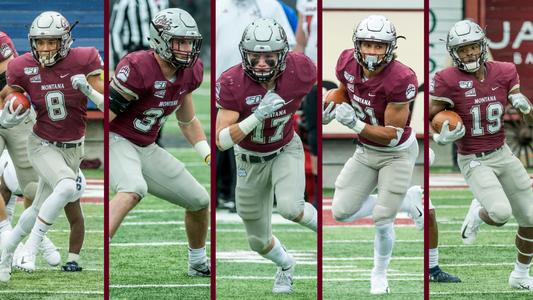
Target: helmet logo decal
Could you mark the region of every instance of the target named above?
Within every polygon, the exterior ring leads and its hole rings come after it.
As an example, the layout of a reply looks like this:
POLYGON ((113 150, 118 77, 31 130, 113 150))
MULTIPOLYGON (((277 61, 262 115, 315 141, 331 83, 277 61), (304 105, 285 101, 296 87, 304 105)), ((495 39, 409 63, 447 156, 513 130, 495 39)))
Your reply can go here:
POLYGON ((165 31, 171 30, 171 26, 172 22, 171 20, 167 19, 166 15, 161 15, 155 19, 154 22, 155 25, 158 30, 167 30, 165 31))

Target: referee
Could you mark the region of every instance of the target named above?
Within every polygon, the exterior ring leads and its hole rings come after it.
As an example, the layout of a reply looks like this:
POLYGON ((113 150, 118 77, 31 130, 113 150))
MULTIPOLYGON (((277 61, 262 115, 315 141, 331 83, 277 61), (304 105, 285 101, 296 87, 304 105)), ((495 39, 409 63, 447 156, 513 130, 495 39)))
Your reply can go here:
POLYGON ((112 11, 110 23, 110 45, 112 54, 110 58, 110 69, 114 70, 117 62, 128 53, 149 48, 148 35, 149 37, 149 24, 155 14, 161 10, 169 7, 168 0, 116 0, 112 7, 112 11))

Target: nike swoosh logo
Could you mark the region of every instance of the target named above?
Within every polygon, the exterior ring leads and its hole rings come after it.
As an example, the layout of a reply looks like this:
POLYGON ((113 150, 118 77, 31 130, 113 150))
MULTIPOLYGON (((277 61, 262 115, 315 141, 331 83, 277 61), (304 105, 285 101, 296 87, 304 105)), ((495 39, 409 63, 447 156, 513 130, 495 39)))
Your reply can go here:
POLYGON ((179 95, 180 95, 186 92, 185 90, 181 91, 180 90, 179 95))
POLYGON ((64 78, 70 74, 66 74, 64 75, 60 75, 60 78, 64 78))
POLYGON ((462 232, 462 234, 461 234, 463 239, 466 239, 467 237, 466 235, 465 237, 465 232, 467 228, 467 227, 466 225, 462 232))
POLYGON ((492 88, 492 91, 494 91, 498 89, 500 87, 496 87, 492 88))
POLYGON ((282 268, 282 272, 283 270, 284 272, 290 270, 290 267, 286 269, 282 268))
POLYGON ((291 99, 290 101, 285 102, 285 104, 283 105, 287 105, 293 101, 295 99, 291 99))
POLYGON ((417 210, 419 214, 419 218, 420 217, 422 216, 422 212, 420 211, 418 207, 415 207, 417 210))
POLYGON ((22 256, 21 263, 22 264, 26 263, 26 262, 22 256))
POLYGON ((368 96, 372 97, 376 96, 376 94, 368 93, 368 96))

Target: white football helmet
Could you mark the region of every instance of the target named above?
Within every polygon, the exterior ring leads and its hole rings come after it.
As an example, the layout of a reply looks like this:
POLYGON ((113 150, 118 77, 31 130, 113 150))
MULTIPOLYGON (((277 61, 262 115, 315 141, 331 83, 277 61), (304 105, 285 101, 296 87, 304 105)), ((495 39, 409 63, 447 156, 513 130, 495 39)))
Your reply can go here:
POLYGON ((72 28, 66 18, 58 12, 52 11, 45 11, 35 18, 31 25, 28 37, 34 59, 45 66, 49 66, 53 65, 63 58, 66 57, 73 42, 71 35, 72 28), (59 45, 57 51, 48 53, 48 55, 40 55, 37 49, 37 39, 59 39, 59 45))
POLYGON ((354 30, 352 39, 355 49, 354 56, 358 63, 370 71, 374 71, 381 65, 390 63, 393 59, 397 39, 395 27, 384 15, 370 15, 359 23, 354 30), (361 44, 363 41, 367 41, 383 43, 387 44, 387 48, 383 57, 380 61, 377 56, 369 55, 364 55, 361 51, 361 44))
POLYGON ((483 29, 477 24, 469 20, 463 20, 454 24, 447 35, 446 47, 454 63, 458 68, 467 72, 476 72, 487 59, 487 53, 488 43, 483 29), (459 57, 458 53, 458 49, 465 45, 472 44, 474 43, 478 43, 480 47, 480 55, 475 62, 463 63, 459 57))
POLYGON ((244 70, 249 77, 258 82, 267 82, 274 79, 284 71, 286 66, 286 58, 289 48, 286 34, 282 26, 273 19, 265 18, 260 18, 248 25, 244 31, 239 47, 242 59, 242 65, 244 70), (251 58, 251 54, 262 54, 264 53, 273 53, 277 55, 277 61, 267 62, 270 67, 267 71, 259 71, 254 66, 258 63, 251 58))
POLYGON ((202 36, 199 31, 196 23, 192 16, 184 10, 176 8, 171 8, 163 10, 156 14, 150 24, 150 36, 149 38, 150 46, 161 58, 177 68, 182 68, 191 67, 197 59, 200 52, 202 41, 202 36), (192 44, 191 49, 183 50, 179 49, 173 49, 172 39, 185 40, 191 40, 192 44))

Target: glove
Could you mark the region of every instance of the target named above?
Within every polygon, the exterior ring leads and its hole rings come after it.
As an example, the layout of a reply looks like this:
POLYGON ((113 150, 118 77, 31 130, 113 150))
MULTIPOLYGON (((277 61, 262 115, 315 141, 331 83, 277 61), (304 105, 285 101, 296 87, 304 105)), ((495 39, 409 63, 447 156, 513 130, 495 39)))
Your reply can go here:
POLYGON ((254 112, 254 116, 255 115, 259 121, 263 121, 265 119, 274 112, 281 108, 286 102, 277 94, 274 91, 270 90, 265 94, 259 105, 254 112))
POLYGON ((91 94, 92 88, 89 84, 85 75, 81 74, 78 74, 71 77, 71 81, 72 85, 73 88, 78 90, 84 94, 84 95, 88 96, 91 94))
POLYGON ((356 123, 356 115, 355 111, 350 104, 346 103, 342 103, 341 105, 337 105, 336 109, 335 110, 335 119, 342 124, 352 129, 355 127, 356 123))
POLYGON ((450 131, 449 128, 449 120, 445 120, 442 125, 441 131, 440 134, 435 134, 434 133, 433 138, 435 142, 441 145, 444 145, 455 141, 461 138, 465 135, 465 128, 461 122, 459 122, 454 130, 450 131))
POLYGON ((0 126, 4 128, 11 128, 21 123, 30 113, 31 109, 28 109, 23 113, 19 115, 20 111, 24 108, 20 104, 14 111, 13 109, 11 99, 5 102, 4 108, 0 114, 0 126))
POLYGON ((520 93, 516 94, 511 94, 507 97, 511 102, 513 106, 514 107, 519 110, 522 114, 529 114, 531 110, 531 107, 529 102, 526 97, 523 94, 520 93))
POLYGON ((335 104, 334 102, 330 102, 324 109, 325 102, 322 102, 323 111, 322 112, 322 124, 325 125, 330 123, 336 117, 335 108, 335 104))

